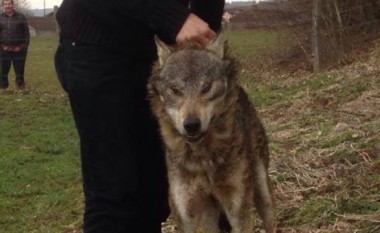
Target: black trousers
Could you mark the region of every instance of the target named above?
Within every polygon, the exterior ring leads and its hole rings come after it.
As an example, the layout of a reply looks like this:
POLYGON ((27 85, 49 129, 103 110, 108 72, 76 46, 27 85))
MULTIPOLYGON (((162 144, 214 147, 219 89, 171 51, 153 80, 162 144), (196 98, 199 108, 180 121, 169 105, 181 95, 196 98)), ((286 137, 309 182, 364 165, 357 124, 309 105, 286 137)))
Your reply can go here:
POLYGON ((161 232, 161 224, 168 216, 169 212, 167 192, 168 188, 163 150, 158 130, 158 126, 150 111, 146 90, 146 84, 152 62, 155 58, 154 52, 133 56, 120 52, 113 52, 90 46, 74 46, 63 43, 58 48, 55 59, 57 73, 63 87, 68 93, 76 125, 80 138, 83 185, 85 198, 84 233, 156 233, 161 232))
POLYGON ((18 87, 22 87, 25 85, 24 76, 26 58, 27 54, 27 50, 26 50, 18 52, 0 51, 1 66, 0 87, 1 88, 8 88, 9 84, 8 79, 8 75, 12 64, 14 65, 13 66, 16 78, 16 84, 18 87))

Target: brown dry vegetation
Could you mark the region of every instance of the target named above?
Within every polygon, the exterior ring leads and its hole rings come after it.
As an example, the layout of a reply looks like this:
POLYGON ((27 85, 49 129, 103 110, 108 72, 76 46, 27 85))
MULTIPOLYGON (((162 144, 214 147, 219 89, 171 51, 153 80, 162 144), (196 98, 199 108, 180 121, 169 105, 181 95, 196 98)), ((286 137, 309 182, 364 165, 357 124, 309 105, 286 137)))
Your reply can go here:
POLYGON ((272 163, 271 172, 276 188, 275 194, 278 205, 278 215, 280 232, 380 232, 380 117, 380 39, 368 48, 370 52, 350 65, 321 74, 281 75, 270 73, 260 75, 246 84, 255 99, 255 92, 264 87, 263 91, 276 91, 268 96, 274 100, 263 104, 259 109, 267 127, 271 142, 272 163), (271 83, 269 90, 264 85, 271 83), (252 86, 256 86, 252 92, 252 86))

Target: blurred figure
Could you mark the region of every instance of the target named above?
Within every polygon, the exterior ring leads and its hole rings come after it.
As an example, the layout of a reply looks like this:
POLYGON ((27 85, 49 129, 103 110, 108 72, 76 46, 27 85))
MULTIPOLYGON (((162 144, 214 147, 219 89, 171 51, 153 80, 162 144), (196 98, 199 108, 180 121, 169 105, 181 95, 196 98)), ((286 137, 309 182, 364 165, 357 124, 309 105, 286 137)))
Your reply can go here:
POLYGON ((21 90, 25 88, 24 74, 24 70, 27 53, 29 42, 30 37, 28 24, 25 16, 20 13, 15 11, 14 6, 13 0, 3 0, 2 4, 4 11, 0 16, 0 52, 1 68, 0 85, 0 89, 7 89, 9 85, 8 78, 8 74, 10 70, 11 64, 13 64, 14 70, 16 77, 16 84, 17 88, 21 90))

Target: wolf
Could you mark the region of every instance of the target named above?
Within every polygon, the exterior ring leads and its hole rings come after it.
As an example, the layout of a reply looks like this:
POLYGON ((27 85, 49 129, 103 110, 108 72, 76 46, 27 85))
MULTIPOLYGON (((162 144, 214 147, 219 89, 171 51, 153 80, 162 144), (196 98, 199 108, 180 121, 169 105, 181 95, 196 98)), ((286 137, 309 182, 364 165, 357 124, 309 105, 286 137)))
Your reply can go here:
POLYGON ((244 90, 237 83, 237 60, 229 55, 222 33, 210 45, 202 49, 192 45, 171 47, 156 38, 159 60, 154 66, 152 74, 148 82, 149 97, 153 113, 157 118, 160 125, 160 130, 165 146, 168 172, 170 204, 172 215, 179 228, 179 233, 193 233, 200 229, 208 233, 216 233, 225 230, 235 233, 246 233, 253 232, 252 209, 255 204, 263 222, 264 228, 267 233, 274 233, 276 229, 274 204, 268 169, 269 158, 267 137, 264 128, 259 119, 253 106, 244 90), (221 224, 223 219, 229 224, 221 224), (219 226, 225 226, 222 230, 219 226))

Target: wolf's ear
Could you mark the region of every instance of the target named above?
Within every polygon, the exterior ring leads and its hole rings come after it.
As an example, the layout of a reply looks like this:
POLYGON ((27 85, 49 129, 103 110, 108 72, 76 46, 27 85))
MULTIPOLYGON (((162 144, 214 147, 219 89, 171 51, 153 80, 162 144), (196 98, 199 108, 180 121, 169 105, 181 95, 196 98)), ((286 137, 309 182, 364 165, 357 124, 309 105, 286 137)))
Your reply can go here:
POLYGON ((155 41, 157 48, 158 55, 160 67, 162 67, 165 62, 169 56, 172 52, 172 50, 169 45, 166 44, 162 41, 156 36, 155 37, 155 41))
POLYGON ((213 52, 217 55, 222 59, 224 58, 225 52, 225 45, 226 41, 224 37, 224 31, 222 30, 218 35, 206 48, 207 49, 213 52))

